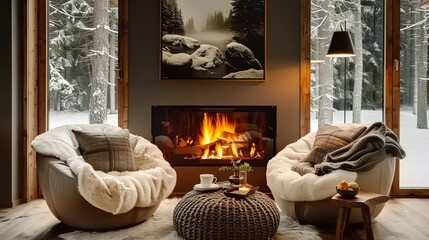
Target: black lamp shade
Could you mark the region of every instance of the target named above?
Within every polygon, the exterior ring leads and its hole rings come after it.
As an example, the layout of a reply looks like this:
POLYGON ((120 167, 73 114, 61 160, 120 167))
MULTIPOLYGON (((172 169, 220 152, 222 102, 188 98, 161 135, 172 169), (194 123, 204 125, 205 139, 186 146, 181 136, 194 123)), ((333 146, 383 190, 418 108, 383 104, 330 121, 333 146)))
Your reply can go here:
POLYGON ((351 57, 355 56, 354 51, 353 45, 348 31, 337 31, 333 33, 333 34, 328 51, 326 56, 329 57, 351 57))

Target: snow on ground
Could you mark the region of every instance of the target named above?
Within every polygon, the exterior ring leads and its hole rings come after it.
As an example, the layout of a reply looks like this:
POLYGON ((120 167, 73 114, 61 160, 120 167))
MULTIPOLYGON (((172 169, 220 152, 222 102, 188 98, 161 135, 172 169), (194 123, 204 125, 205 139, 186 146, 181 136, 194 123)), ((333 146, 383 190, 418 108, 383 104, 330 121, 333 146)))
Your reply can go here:
MULTIPOLYGON (((429 176, 428 172, 429 166, 429 158, 425 149, 428 145, 429 141, 429 129, 416 129, 416 116, 409 111, 401 110, 401 123, 400 142, 407 155, 404 159, 400 160, 400 188, 429 188, 429 176)), ((49 111, 49 129, 67 124, 76 124, 89 123, 89 113, 85 112, 81 113, 77 112, 67 112, 49 111)), ((362 123, 372 123, 378 121, 382 121, 382 112, 379 110, 371 111, 365 109, 362 113, 362 123)), ((338 111, 334 113, 334 123, 344 123, 343 111, 338 111)), ((107 123, 117 126, 118 124, 118 114, 108 114, 108 118, 107 123)), ((311 131, 317 131, 317 119, 312 119, 311 124, 311 131)), ((348 110, 346 118, 347 122, 351 122, 352 116, 352 112, 348 110)))
MULTIPOLYGON (((52 129, 56 127, 68 124, 88 124, 89 122, 89 112, 80 112, 60 111, 49 111, 49 116, 48 129, 52 129)), ((108 114, 107 119, 107 123, 111 125, 118 126, 118 115, 116 114, 108 114)))

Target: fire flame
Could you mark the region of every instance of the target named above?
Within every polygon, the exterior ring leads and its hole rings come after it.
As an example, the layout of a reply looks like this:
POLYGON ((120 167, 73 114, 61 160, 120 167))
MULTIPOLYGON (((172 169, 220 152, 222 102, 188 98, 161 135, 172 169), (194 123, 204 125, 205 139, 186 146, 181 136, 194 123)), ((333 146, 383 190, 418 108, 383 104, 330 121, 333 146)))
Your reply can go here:
POLYGON ((250 156, 253 157, 254 157, 256 149, 255 144, 256 143, 252 143, 252 146, 250 152, 250 156))
POLYGON ((235 143, 232 143, 231 146, 231 150, 233 154, 233 156, 238 157, 238 152, 237 147, 235 143))
MULTIPOLYGON (((253 158, 257 157, 261 157, 257 151, 255 143, 251 143, 249 147, 251 137, 242 133, 236 133, 236 122, 229 120, 227 115, 220 113, 212 114, 204 113, 203 119, 200 128, 200 133, 197 140, 203 151, 202 159, 223 159, 240 158, 244 156, 253 158), (243 146, 249 150, 245 156, 242 151, 243 146)), ((186 143, 189 144, 193 143, 192 139, 187 139, 186 143)))
POLYGON ((202 146, 203 145, 212 143, 216 141, 221 137, 224 132, 235 133, 236 124, 233 122, 229 122, 227 116, 224 115, 219 113, 216 114, 216 119, 214 120, 209 114, 205 113, 204 112, 204 116, 201 127, 201 134, 199 137, 199 142, 202 146))
MULTIPOLYGON (((221 139, 225 140, 225 136, 234 135, 236 128, 236 123, 229 121, 227 116, 220 113, 216 113, 215 117, 205 112, 204 115, 200 130, 201 130, 201 134, 198 137, 199 144, 205 146, 206 144, 202 158, 216 158, 221 159, 224 155, 224 150, 226 150, 227 146, 222 146, 218 141, 221 139), (216 142, 215 150, 213 154, 210 154, 210 145, 215 142, 216 142)), ((232 149, 234 156, 238 156, 237 148, 233 145, 232 149)))

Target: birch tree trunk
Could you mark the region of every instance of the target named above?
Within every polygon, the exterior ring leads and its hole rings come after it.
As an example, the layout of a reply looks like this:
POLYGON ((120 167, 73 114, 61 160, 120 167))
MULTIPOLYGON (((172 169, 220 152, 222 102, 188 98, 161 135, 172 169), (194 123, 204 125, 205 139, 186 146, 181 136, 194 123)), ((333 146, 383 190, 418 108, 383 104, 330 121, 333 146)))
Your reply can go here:
POLYGON ((115 92, 116 86, 116 70, 115 72, 116 67, 116 63, 115 44, 115 39, 114 34, 110 35, 110 41, 109 56, 110 54, 109 60, 110 58, 109 65, 109 79, 110 85, 109 83, 110 109, 110 113, 115 113, 116 111, 116 90, 115 92))
MULTIPOLYGON (((411 80, 413 84, 413 100, 412 104, 413 108, 413 114, 417 114, 417 97, 418 83, 419 75, 418 70, 418 66, 420 51, 418 42, 419 26, 414 26, 412 32, 411 41, 411 45, 410 47, 412 52, 413 52, 411 60, 411 64, 410 66, 412 67, 411 74, 411 80)), ((412 23, 414 24, 418 22, 419 18, 416 7, 412 5, 412 19, 413 19, 412 23)))
POLYGON ((363 56, 362 37, 361 2, 361 0, 354 0, 355 7, 354 12, 354 33, 355 55, 356 53, 355 62, 355 72, 353 93, 353 123, 361 123, 362 93, 363 69, 363 56))
MULTIPOLYGON (((333 77, 333 68, 332 59, 328 59, 328 61, 320 64, 319 69, 319 80, 320 86, 319 90, 318 109, 319 114, 318 123, 319 127, 326 123, 333 123, 333 88, 334 84, 333 77)), ((331 25, 333 21, 332 14, 333 6, 331 1, 319 1, 320 5, 324 9, 323 16, 321 16, 322 19, 325 18, 318 28, 319 33, 319 49, 326 55, 332 35, 332 27, 331 25)))
POLYGON ((408 29, 407 27, 411 24, 412 17, 410 19, 411 7, 409 2, 405 0, 401 0, 401 7, 403 11, 401 14, 401 24, 402 24, 401 28, 406 28, 405 30, 401 32, 401 41, 402 47, 403 57, 401 57, 401 67, 400 71, 401 79, 403 87, 406 91, 406 99, 400 99, 409 106, 413 106, 413 90, 414 92, 411 75, 412 68, 410 67, 412 62, 411 58, 413 54, 411 44, 412 46, 412 29, 408 29))
POLYGON ((109 10, 109 0, 96 0, 94 3, 94 25, 95 29, 93 35, 93 50, 95 54, 92 58, 93 68, 92 66, 93 73, 92 78, 90 98, 90 124, 103 123, 107 120, 107 94, 108 78, 109 44, 108 39, 109 17, 108 8, 109 10))
MULTIPOLYGON (((426 25, 426 21, 417 26, 419 34, 415 37, 418 39, 418 45, 420 50, 418 56, 418 63, 417 67, 418 71, 417 88, 417 128, 422 129, 428 129, 427 118, 427 65, 428 55, 427 50, 428 52, 428 46, 426 25)), ((424 11, 417 11, 416 13, 419 17, 420 20, 424 20, 426 15, 424 11)))

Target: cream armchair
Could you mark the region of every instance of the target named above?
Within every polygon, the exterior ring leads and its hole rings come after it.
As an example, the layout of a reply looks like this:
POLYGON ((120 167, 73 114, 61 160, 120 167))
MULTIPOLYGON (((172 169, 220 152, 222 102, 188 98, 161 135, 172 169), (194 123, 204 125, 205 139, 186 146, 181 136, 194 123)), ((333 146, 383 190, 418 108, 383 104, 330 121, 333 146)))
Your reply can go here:
MULTIPOLYGON (((349 171, 342 169, 334 170, 330 173, 319 176, 313 173, 301 174, 296 171, 296 166, 302 164, 304 159, 308 158, 309 154, 315 155, 312 151, 317 133, 311 132, 293 143, 288 145, 269 161, 267 167, 267 183, 272 192, 276 202, 282 211, 287 215, 299 221, 314 224, 332 224, 336 222, 338 209, 330 204, 330 198, 336 194, 335 186, 342 180, 353 181, 358 183, 361 189, 386 195, 390 195, 389 194, 393 179, 395 167, 395 157, 389 153, 374 166, 370 170, 362 171, 349 171)), ((350 223, 355 223, 362 222, 361 214, 359 210, 353 209, 350 218, 350 223)), ((370 209, 371 217, 373 219, 380 213, 385 204, 380 204, 370 209)), ((341 125, 341 127, 353 128, 359 125, 341 125)), ((400 152, 402 157, 405 153, 400 152)))
POLYGON ((161 151, 153 144, 141 137, 133 135, 123 129, 105 124, 84 125, 70 125, 58 127, 36 137, 32 144, 37 153, 37 169, 39 180, 43 195, 49 208, 55 217, 66 224, 81 229, 109 229, 133 225, 141 222, 151 217, 158 207, 161 201, 171 193, 176 183, 176 173, 169 163, 163 159, 161 151), (77 130, 81 133, 88 132, 92 134, 104 133, 96 136, 110 135, 114 132, 118 132, 130 141, 127 145, 135 159, 131 166, 128 162, 122 165, 113 159, 119 155, 123 156, 123 152, 117 153, 125 146, 113 147, 119 141, 116 135, 109 139, 101 139, 101 142, 108 142, 109 153, 104 152, 100 155, 86 156, 83 151, 98 151, 104 148, 103 144, 88 138, 84 139, 90 147, 92 143, 93 149, 79 147, 77 139, 77 130), (107 200, 100 203, 99 199, 92 199, 99 190, 107 200), (107 166, 106 172, 94 170, 96 165, 102 168, 107 166), (84 186, 99 183, 94 180, 101 181, 100 185, 90 186, 87 190, 84 186), (114 171, 109 172, 109 166, 113 162, 114 171), (91 160, 95 164, 91 166, 87 163, 91 160), (120 195, 115 197, 116 189, 120 195), (138 193, 129 192, 134 190, 138 193))

